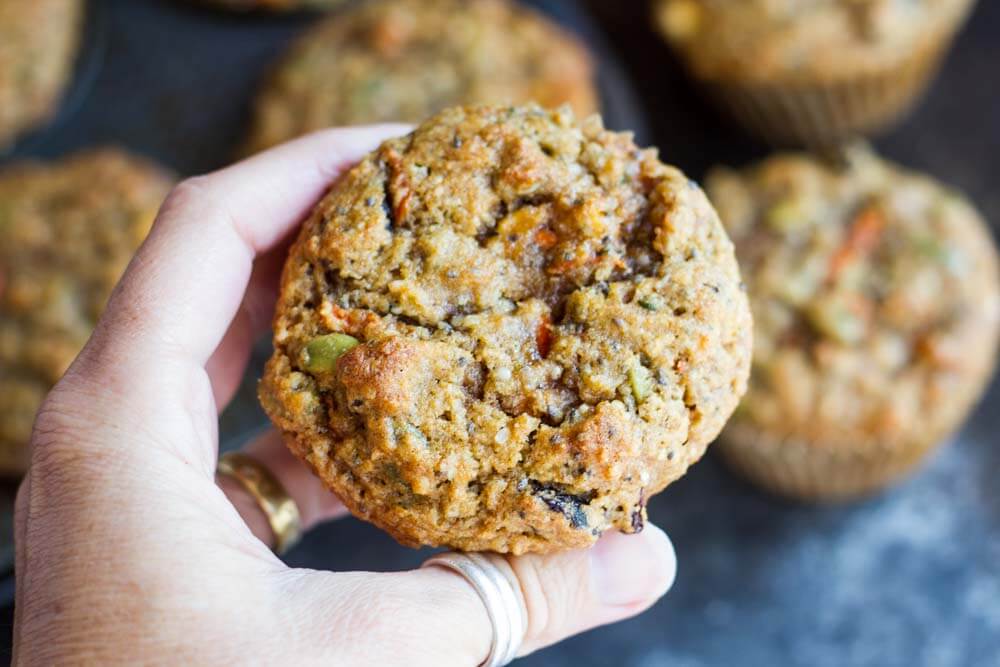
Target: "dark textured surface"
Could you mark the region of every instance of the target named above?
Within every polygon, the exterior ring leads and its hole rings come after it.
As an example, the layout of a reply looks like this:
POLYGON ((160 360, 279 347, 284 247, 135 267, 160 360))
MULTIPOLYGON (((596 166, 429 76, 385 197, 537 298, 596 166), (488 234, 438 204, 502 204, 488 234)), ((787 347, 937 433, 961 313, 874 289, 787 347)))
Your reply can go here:
MULTIPOLYGON (((1000 394, 997 382, 957 442, 941 452, 917 477, 879 498, 845 507, 818 508, 788 503, 764 496, 727 473, 711 456, 650 503, 650 517, 672 535, 681 568, 675 589, 650 612, 635 620, 591 632, 521 661, 519 665, 653 667, 768 666, 976 667, 1000 664, 1000 394)), ((115 140, 158 157, 186 174, 221 165, 239 139, 248 99, 263 68, 307 19, 231 18, 148 0, 114 0, 107 62, 83 107, 31 148, 35 153, 52 154, 97 141, 115 140)), ((1000 2, 983 0, 927 100, 912 118, 876 143, 888 157, 936 175, 969 193, 996 227, 1000 220, 1000 78, 1000 2)), ((764 148, 747 140, 703 103, 648 26, 643 1, 589 0, 629 67, 652 129, 639 138, 659 144, 664 158, 699 178, 715 162, 740 164, 765 154, 764 148)), ((372 527, 350 519, 317 530, 288 556, 289 564, 332 569, 399 569, 416 566, 427 554, 404 549, 372 527)), ((258 412, 227 414, 223 429, 233 435, 255 424, 258 412)), ((608 124, 619 127, 630 116, 624 104, 608 124)), ((0 619, 9 632, 10 609, 0 619)))

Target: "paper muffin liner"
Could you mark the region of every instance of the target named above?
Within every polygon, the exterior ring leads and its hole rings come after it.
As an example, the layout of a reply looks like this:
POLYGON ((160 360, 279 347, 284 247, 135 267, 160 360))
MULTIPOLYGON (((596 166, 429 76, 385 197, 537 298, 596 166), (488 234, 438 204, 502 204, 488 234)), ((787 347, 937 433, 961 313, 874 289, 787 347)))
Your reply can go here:
POLYGON ((856 75, 812 82, 762 83, 733 80, 705 82, 709 93, 734 119, 755 135, 776 146, 804 146, 810 148, 829 148, 855 136, 875 133, 902 119, 914 106, 938 71, 953 35, 948 34, 902 61, 883 68, 871 68, 856 75))
POLYGON ((910 442, 902 446, 885 447, 873 443, 864 447, 838 448, 791 438, 777 438, 745 423, 731 423, 714 446, 725 462, 738 473, 771 492, 794 499, 812 501, 846 501, 874 494, 913 471, 949 438, 943 437, 910 442))

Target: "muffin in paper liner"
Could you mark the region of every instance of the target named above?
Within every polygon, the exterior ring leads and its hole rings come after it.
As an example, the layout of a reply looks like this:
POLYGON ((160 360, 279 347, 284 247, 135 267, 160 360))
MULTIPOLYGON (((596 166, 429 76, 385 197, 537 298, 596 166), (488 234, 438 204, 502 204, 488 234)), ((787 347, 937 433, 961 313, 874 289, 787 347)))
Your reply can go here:
POLYGON ((217 9, 241 12, 266 11, 273 12, 289 12, 310 10, 315 11, 322 11, 331 10, 347 4, 348 0, 185 0, 217 9))
POLYGON ((743 171, 716 169, 706 181, 706 189, 734 241, 755 322, 753 369, 747 394, 720 437, 719 451, 728 463, 756 483, 783 495, 809 500, 845 500, 875 492, 908 473, 960 428, 992 376, 1000 324, 1000 292, 996 251, 988 229, 978 212, 963 197, 935 180, 884 161, 861 145, 848 149, 845 164, 831 164, 803 154, 777 155, 743 171))
POLYGON ((729 425, 715 447, 726 464, 738 473, 772 493, 796 499, 814 501, 846 501, 874 494, 918 469, 921 463, 947 439, 928 438, 911 442, 901 448, 880 447, 878 443, 865 443, 869 446, 829 448, 794 438, 776 438, 747 424, 737 421, 729 425))
POLYGON ((663 0, 659 5, 658 20, 664 34, 714 101, 749 132, 774 145, 825 148, 859 135, 867 136, 888 128, 911 111, 937 73, 954 38, 973 4, 970 0, 943 0, 927 4, 929 9, 903 16, 894 13, 895 0, 864 3, 834 2, 812 10, 803 2, 782 3, 779 8, 756 0, 719 6, 711 0, 663 0), (788 12, 797 11, 792 17, 774 15, 778 12, 788 12), (859 15, 860 4, 868 8, 869 14, 859 15))
POLYGON ((940 67, 945 43, 913 55, 908 61, 881 71, 873 71, 840 80, 778 84, 746 84, 735 81, 706 84, 710 95, 737 122, 764 141, 777 146, 800 145, 817 148, 824 148, 838 144, 856 135, 869 136, 889 127, 909 113, 924 93, 940 67))
POLYGON ((80 0, 33 0, 26 2, 0 2, 0 151, 8 149, 19 136, 44 124, 52 118, 72 76, 84 22, 85 3, 80 0))
POLYGON ((271 71, 254 103, 252 124, 243 152, 249 154, 326 127, 389 122, 417 123, 444 108, 460 104, 516 104, 533 102, 550 109, 568 103, 581 118, 600 110, 593 57, 580 39, 535 9, 508 0, 383 0, 351 4, 323 19, 297 39, 271 71))
POLYGON ((25 471, 28 461, 28 445, 36 412, 50 389, 58 381, 88 339, 114 287, 146 233, 175 179, 172 174, 146 159, 114 147, 92 148, 48 163, 19 159, 0 168, 0 477, 16 477, 25 471))

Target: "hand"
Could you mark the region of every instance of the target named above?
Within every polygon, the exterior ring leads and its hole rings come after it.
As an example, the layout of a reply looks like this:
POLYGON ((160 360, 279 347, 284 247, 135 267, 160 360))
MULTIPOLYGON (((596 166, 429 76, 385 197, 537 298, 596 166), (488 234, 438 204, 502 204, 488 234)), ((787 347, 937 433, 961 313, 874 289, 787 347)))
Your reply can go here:
MULTIPOLYGON (((20 489, 16 511, 17 587, 14 653, 17 664, 196 664, 477 665, 486 656, 493 631, 482 603, 465 579, 441 567, 394 574, 321 572, 288 568, 269 550, 270 528, 252 499, 237 485, 216 486, 217 412, 230 400, 244 372, 253 340, 267 330, 286 242, 328 184, 381 140, 407 130, 397 125, 320 132, 210 175, 183 181, 166 201, 151 232, 115 292, 91 340, 40 410, 34 430, 30 470, 20 489)), ((607 534, 592 550, 507 559, 521 584, 529 617, 523 654, 592 627, 629 617, 648 607, 671 586, 675 569, 672 547, 663 532, 649 525, 640 535, 607 534)), ((298 503, 306 527, 345 513, 342 506, 283 446, 273 432, 250 448, 280 480, 298 503)))

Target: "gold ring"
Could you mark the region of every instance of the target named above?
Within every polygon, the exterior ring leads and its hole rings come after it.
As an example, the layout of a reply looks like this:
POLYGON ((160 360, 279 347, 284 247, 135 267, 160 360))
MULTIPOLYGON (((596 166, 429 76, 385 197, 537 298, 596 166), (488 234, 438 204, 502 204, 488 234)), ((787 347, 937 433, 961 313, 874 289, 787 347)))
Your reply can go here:
POLYGON ((274 551, 280 555, 291 548, 301 538, 301 517, 297 505, 274 475, 257 460, 241 452, 227 452, 220 457, 217 467, 217 474, 235 480, 253 497, 265 515, 273 532, 275 539, 274 551))

